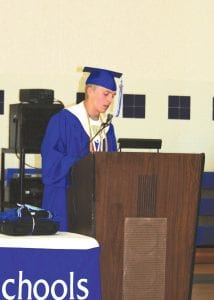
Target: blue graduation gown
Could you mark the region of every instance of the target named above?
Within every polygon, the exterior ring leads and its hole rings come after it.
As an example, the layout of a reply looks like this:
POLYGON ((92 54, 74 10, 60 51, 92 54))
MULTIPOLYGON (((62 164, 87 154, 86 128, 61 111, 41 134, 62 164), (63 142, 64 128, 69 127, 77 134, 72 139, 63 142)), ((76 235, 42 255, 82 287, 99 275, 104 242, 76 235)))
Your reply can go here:
MULTIPOLYGON (((60 223, 59 231, 68 231, 67 193, 69 181, 69 172, 73 165, 84 156, 89 153, 89 134, 86 127, 86 121, 80 119, 83 117, 83 104, 81 103, 74 106, 73 110, 64 109, 53 116, 51 118, 48 124, 41 148, 42 162, 42 177, 44 186, 43 199, 43 208, 52 212, 54 220, 60 223)), ((117 151, 117 145, 113 126, 111 123, 106 134, 108 145, 108 151, 117 151)))

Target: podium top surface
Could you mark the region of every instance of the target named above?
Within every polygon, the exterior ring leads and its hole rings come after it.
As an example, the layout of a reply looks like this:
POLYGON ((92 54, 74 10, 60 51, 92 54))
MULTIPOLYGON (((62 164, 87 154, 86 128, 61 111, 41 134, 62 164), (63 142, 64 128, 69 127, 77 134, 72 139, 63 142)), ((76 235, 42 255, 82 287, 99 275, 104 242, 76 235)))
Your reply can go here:
POLYGON ((68 232, 58 232, 53 235, 42 235, 20 236, 12 236, 0 234, 0 248, 28 248, 49 249, 60 249, 81 250, 85 250, 99 247, 98 242, 94 238, 84 235, 77 234, 68 232))

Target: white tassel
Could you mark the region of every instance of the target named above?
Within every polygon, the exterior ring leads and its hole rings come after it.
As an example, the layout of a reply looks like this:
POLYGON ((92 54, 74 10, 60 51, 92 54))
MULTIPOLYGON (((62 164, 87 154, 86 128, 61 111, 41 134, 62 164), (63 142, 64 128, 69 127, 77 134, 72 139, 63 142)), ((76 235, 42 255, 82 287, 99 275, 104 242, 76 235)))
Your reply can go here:
POLYGON ((123 84, 122 79, 119 86, 119 93, 118 98, 117 109, 115 115, 115 117, 119 117, 121 109, 121 107, 123 99, 123 84))

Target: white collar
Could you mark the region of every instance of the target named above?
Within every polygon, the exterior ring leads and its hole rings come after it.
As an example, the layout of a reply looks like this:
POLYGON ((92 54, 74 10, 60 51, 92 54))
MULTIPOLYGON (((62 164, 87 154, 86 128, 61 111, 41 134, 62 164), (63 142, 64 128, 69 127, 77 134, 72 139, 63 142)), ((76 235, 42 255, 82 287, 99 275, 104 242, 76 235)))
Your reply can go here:
MULTIPOLYGON (((88 135, 90 138, 90 133, 88 123, 88 119, 87 112, 85 108, 84 101, 83 101, 78 104, 71 106, 67 108, 66 109, 76 116, 79 120, 83 127, 85 131, 88 135)), ((105 130, 107 133, 109 129, 109 126, 107 126, 105 130)), ((104 114, 103 117, 104 121, 106 118, 106 117, 104 114)))

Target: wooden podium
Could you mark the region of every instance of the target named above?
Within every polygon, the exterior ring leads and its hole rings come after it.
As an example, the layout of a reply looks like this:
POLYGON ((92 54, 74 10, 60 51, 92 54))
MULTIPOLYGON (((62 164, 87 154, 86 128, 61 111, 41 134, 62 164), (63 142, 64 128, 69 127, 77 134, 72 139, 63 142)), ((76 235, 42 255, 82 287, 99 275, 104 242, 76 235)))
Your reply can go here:
POLYGON ((70 231, 88 235, 96 237, 101 247, 101 266, 102 300, 122 300, 124 242, 124 224, 125 218, 148 218, 167 218, 166 237, 166 252, 164 300, 190 300, 191 296, 195 243, 202 174, 204 163, 204 154, 149 153, 124 152, 116 153, 101 153, 88 155, 78 162, 72 170, 70 178, 72 183, 68 193, 68 197, 70 220, 70 231))

